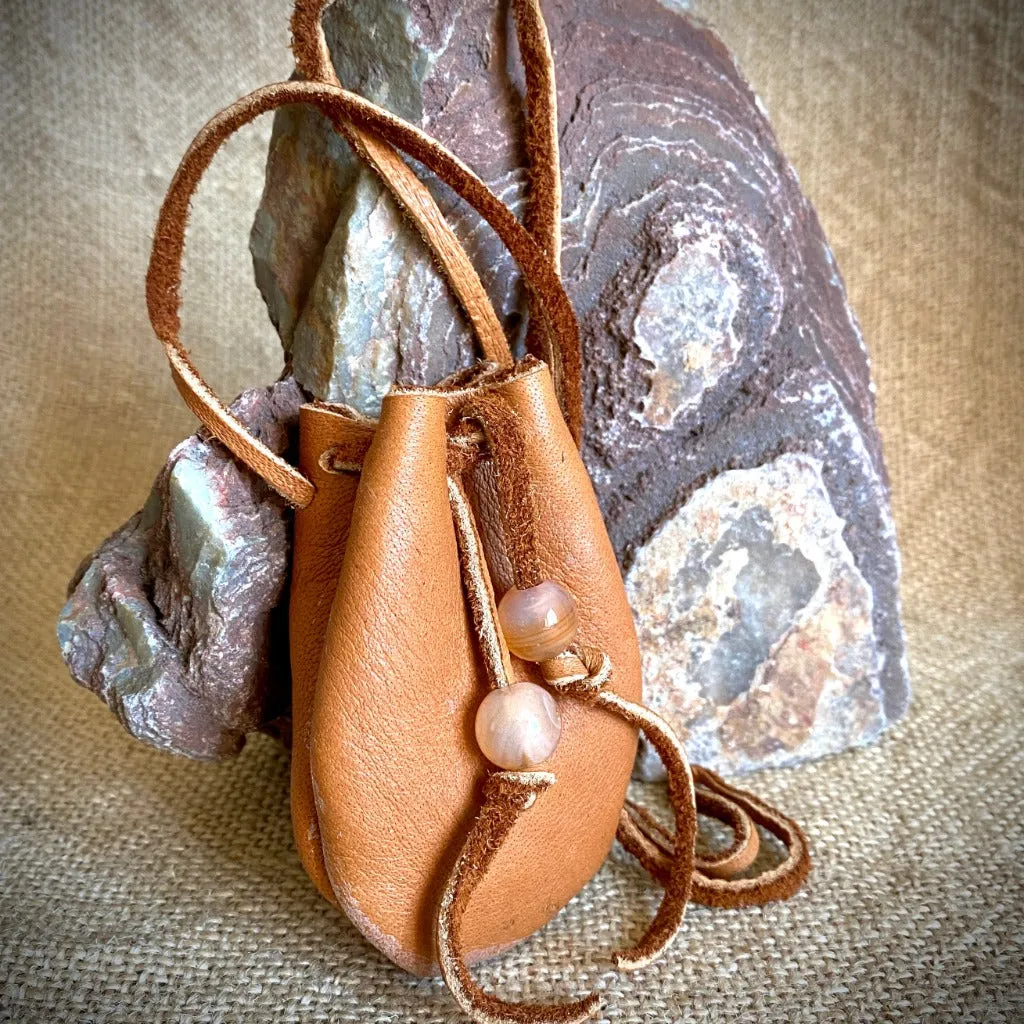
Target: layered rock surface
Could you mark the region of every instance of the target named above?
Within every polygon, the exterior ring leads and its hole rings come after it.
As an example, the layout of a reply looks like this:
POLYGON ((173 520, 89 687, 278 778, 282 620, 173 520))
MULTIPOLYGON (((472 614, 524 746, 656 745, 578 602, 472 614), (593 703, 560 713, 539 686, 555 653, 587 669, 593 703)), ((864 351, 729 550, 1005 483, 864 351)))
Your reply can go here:
MULTIPOLYGON (((905 711, 909 696, 898 602, 898 559, 866 350, 828 245, 756 99, 715 35, 655 0, 544 0, 558 71, 563 191, 563 277, 582 324, 587 432, 584 452, 634 604, 647 672, 647 700, 685 731, 695 760, 730 771, 787 763, 869 741, 905 711)), ((473 360, 472 339, 420 239, 318 113, 292 106, 277 113, 264 192, 251 237, 256 277, 299 384, 316 397, 348 403, 372 416, 393 378, 428 384, 473 360)), ((346 0, 327 11, 325 29, 341 82, 429 130, 458 153, 513 207, 523 207, 522 77, 505 5, 488 0, 346 0)), ((515 269, 490 231, 434 181, 432 189, 470 252, 511 334, 522 327, 523 300, 515 269)), ((223 597, 264 622, 268 597, 240 593, 223 597)), ((193 521, 196 539, 224 530, 219 511, 193 521)), ((657 771, 646 751, 638 762, 646 775, 657 771)))
MULTIPOLYGON (((786 763, 870 740, 906 710, 909 693, 898 604, 898 561, 866 350, 830 249, 756 98, 713 33, 653 0, 562 2, 544 3, 558 68, 563 194, 564 278, 583 327, 588 433, 584 454, 634 599, 651 703, 688 731, 696 759, 726 770, 786 763), (748 568, 723 592, 714 628, 700 617, 717 570, 704 563, 723 545, 748 568), (711 514, 730 524, 721 537, 701 536, 711 514), (806 565, 807 575, 774 582, 776 570, 806 565)), ((251 243, 265 297, 303 385, 322 397, 348 401, 372 415, 391 374, 428 383, 471 359, 466 327, 413 232, 397 219, 391 200, 333 139, 319 114, 291 107, 277 116, 266 187, 251 243), (338 298, 363 287, 367 253, 372 254, 377 300, 338 310, 338 298), (332 153, 327 166, 294 158, 299 150, 332 153), (350 184, 333 194, 326 184, 348 175, 350 184), (286 217, 302 196, 300 223, 286 217)), ((468 161, 507 203, 522 206, 522 75, 506 13, 488 0, 441 0, 413 6, 394 0, 363 0, 334 6, 324 24, 342 82, 424 126, 468 161)), ((490 234, 440 186, 434 192, 455 222, 510 330, 517 327, 522 307, 514 268, 490 234)))

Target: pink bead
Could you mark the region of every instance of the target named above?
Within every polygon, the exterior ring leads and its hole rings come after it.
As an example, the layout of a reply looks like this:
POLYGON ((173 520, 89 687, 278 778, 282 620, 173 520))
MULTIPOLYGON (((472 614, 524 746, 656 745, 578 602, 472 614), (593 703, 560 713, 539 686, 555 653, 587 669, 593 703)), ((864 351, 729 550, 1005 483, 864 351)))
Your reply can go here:
POLYGON ((553 580, 546 580, 538 585, 523 591, 512 588, 502 598, 498 608, 499 623, 510 651, 525 660, 539 662, 552 658, 566 650, 576 637, 578 624, 575 601, 569 591, 553 580))
POLYGON ((492 690, 479 705, 475 721, 475 733, 478 744, 485 757, 499 767, 508 770, 527 770, 544 762, 553 754, 560 737, 561 723, 556 702, 546 689, 531 682, 523 681, 492 690))

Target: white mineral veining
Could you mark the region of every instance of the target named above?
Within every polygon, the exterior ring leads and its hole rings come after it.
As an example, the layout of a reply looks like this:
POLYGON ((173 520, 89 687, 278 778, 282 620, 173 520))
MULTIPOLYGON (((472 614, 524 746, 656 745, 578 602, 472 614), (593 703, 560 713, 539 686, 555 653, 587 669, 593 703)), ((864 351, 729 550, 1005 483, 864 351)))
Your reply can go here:
MULTIPOLYGON (((878 684, 879 655, 872 626, 872 594, 842 537, 844 522, 835 514, 822 478, 822 462, 805 454, 786 454, 759 468, 724 472, 699 489, 640 551, 625 580, 641 643, 647 703, 683 731, 692 760, 725 771, 742 771, 767 765, 781 765, 831 753, 874 738, 885 724, 878 684)), ((638 764, 647 779, 662 776, 657 755, 645 747, 638 764)))
MULTIPOLYGON (((656 272, 639 305, 634 323, 633 341, 653 368, 641 414, 632 414, 647 425, 668 430, 681 412, 698 408, 705 392, 716 384, 724 372, 736 362, 741 343, 732 325, 743 293, 740 284, 730 270, 726 259, 727 241, 721 234, 710 233, 683 241, 675 255, 656 272)), ((680 234, 684 225, 676 225, 680 234)))
MULTIPOLYGON (((799 401, 811 407, 815 418, 827 431, 832 438, 850 452, 850 457, 865 468, 864 482, 856 495, 857 502, 873 502, 873 495, 885 491, 884 468, 880 461, 880 454, 874 454, 868 448, 863 435, 850 415, 835 384, 830 381, 820 381, 805 389, 784 386, 777 391, 779 400, 785 402, 799 401)), ((886 502, 878 505, 878 515, 881 522, 880 535, 890 542, 898 576, 900 555, 891 510, 886 502)))

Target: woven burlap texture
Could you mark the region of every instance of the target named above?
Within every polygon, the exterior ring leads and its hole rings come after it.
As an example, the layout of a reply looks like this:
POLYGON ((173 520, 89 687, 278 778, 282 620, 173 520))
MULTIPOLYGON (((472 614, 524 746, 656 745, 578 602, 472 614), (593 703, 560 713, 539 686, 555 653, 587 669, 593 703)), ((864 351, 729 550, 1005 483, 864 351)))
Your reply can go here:
MULTIPOLYGON (((633 864, 619 853, 552 925, 481 973, 508 998, 548 999, 598 989, 613 1022, 1021 1019, 1024 917, 1021 742, 1024 389, 1024 23, 1014 0, 701 0, 697 11, 715 21, 762 98, 832 240, 873 356, 904 563, 904 598, 915 699, 909 719, 873 748, 750 780, 756 789, 807 825, 817 864, 806 891, 786 905, 731 913, 694 907, 667 959, 631 978, 608 971, 608 952, 638 932, 657 902, 633 864)), ((452 1021, 459 1019, 440 983, 410 979, 388 963, 318 896, 302 873, 289 835, 286 753, 259 738, 233 763, 206 766, 155 753, 128 738, 100 702, 68 681, 52 631, 66 583, 80 558, 140 505, 169 447, 192 429, 144 316, 143 274, 158 204, 184 146, 209 114, 245 90, 289 73, 286 0, 210 4, 192 0, 8 0, 0 6, 0 335, 4 424, 0 434, 0 723, 0 1019, 45 1024, 61 1021, 452 1021)), ((245 238, 260 187, 269 120, 231 143, 203 188, 190 255, 185 336, 212 381, 226 394, 276 375, 280 354, 253 284, 245 238)))

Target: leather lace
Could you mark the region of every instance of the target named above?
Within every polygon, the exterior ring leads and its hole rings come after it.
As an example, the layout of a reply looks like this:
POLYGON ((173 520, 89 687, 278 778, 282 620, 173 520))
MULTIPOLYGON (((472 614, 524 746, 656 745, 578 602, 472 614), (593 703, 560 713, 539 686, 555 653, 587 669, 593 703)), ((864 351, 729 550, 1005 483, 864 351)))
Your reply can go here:
MULTIPOLYGON (((489 223, 518 262, 529 290, 536 331, 542 332, 563 411, 577 444, 581 440, 580 341, 575 316, 550 256, 513 214, 470 169, 421 130, 336 84, 320 22, 320 13, 329 0, 298 0, 293 19, 294 48, 309 81, 278 82, 256 90, 219 112, 197 134, 183 156, 163 202, 157 222, 146 283, 147 306, 154 330, 164 348, 176 384, 187 406, 228 449, 295 507, 306 507, 316 490, 305 476, 247 431, 206 383, 180 339, 181 282, 186 230, 191 203, 202 176, 226 138, 261 114, 289 104, 304 103, 321 111, 340 134, 352 140, 356 152, 367 160, 412 219, 439 260, 478 337, 485 356, 504 366, 512 362, 510 350, 474 268, 428 192, 397 154, 399 149, 424 165, 446 183, 489 223)), ((532 21, 542 23, 535 0, 517 0, 534 12, 532 21)), ((528 35, 523 38, 522 52, 529 53, 537 38, 528 35)))
MULTIPOLYGON (((679 932, 688 900, 726 907, 759 904, 791 896, 802 884, 810 865, 806 840, 796 824, 750 794, 730 786, 708 769, 690 767, 680 739, 658 714, 613 692, 614 667, 605 653, 577 644, 564 654, 539 665, 545 682, 561 699, 581 701, 618 715, 645 734, 665 766, 674 825, 670 830, 639 804, 627 800, 620 818, 617 838, 665 890, 658 911, 642 937, 631 947, 612 955, 618 969, 634 970, 653 962, 679 932), (733 844, 716 854, 697 858, 698 812, 717 819, 733 831, 733 844), (782 863, 754 878, 735 878, 754 862, 760 845, 757 824, 772 832, 788 851, 782 863)), ((483 803, 445 886, 438 911, 436 939, 442 974, 459 1005, 479 1024, 561 1024, 589 1019, 601 1006, 596 995, 560 1004, 511 1004, 485 992, 473 979, 461 954, 460 927, 468 900, 515 824, 557 780, 553 773, 492 770, 484 786, 483 803)), ((530 587, 541 581, 533 538, 536 513, 532 487, 521 454, 526 447, 514 412, 497 393, 473 398, 462 410, 462 423, 471 422, 481 429, 480 440, 494 466, 505 547, 517 587, 530 587)), ((490 687, 508 686, 514 681, 508 649, 498 624, 494 593, 480 534, 463 479, 482 452, 457 444, 449 461, 449 491, 465 586, 490 687)))

